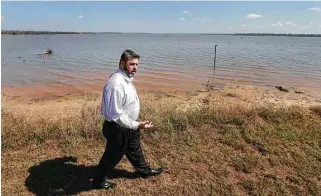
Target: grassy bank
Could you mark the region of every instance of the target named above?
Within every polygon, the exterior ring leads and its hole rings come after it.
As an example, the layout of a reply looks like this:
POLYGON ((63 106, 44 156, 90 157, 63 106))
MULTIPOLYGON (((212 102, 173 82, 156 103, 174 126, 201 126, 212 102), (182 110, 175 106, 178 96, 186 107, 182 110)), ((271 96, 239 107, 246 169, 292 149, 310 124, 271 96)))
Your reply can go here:
POLYGON ((3 97, 2 106, 2 194, 7 195, 64 195, 69 194, 92 195, 263 195, 321 195, 321 106, 306 107, 294 106, 250 105, 238 104, 238 96, 228 96, 234 104, 222 104, 224 100, 210 99, 210 94, 197 99, 199 95, 191 93, 184 97, 149 94, 143 95, 141 99, 142 105, 141 118, 153 121, 156 128, 142 132, 142 144, 149 163, 154 166, 162 166, 168 168, 163 175, 147 179, 137 178, 129 162, 124 158, 110 178, 120 186, 111 191, 90 190, 89 178, 104 149, 105 141, 101 133, 102 119, 100 114, 99 98, 77 100, 79 105, 69 112, 55 112, 55 107, 51 108, 52 114, 25 109, 24 105, 14 107, 3 97))

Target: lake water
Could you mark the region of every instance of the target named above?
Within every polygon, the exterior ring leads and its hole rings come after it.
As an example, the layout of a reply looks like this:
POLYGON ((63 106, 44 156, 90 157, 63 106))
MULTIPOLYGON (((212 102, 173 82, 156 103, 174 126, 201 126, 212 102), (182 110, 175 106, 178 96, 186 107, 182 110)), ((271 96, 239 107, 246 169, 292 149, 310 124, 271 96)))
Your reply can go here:
POLYGON ((310 90, 316 92, 321 92, 321 38, 303 37, 240 36, 227 35, 166 34, 84 34, 82 35, 1 35, 1 53, 2 89, 19 89, 15 91, 27 95, 37 95, 74 94, 83 92, 100 91, 111 73, 117 69, 120 56, 123 50, 129 48, 134 50, 141 55, 139 71, 135 80, 138 88, 150 90, 193 90, 202 89, 209 79, 211 84, 220 86, 232 83, 250 85, 272 86, 279 85, 310 90), (214 50, 214 45, 218 45, 216 57, 216 70, 213 72, 214 50), (53 50, 53 55, 39 55, 48 47, 53 50))

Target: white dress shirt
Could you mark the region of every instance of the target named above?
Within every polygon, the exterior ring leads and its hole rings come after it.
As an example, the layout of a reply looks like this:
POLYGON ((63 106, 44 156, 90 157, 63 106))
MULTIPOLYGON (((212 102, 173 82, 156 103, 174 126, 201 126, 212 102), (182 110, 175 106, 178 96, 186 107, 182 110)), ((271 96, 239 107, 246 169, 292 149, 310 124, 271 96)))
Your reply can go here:
POLYGON ((104 88, 103 93, 101 108, 101 113, 105 118, 109 122, 113 121, 123 127, 136 130, 138 129, 139 123, 137 120, 139 115, 140 107, 139 99, 135 88, 133 85, 133 78, 130 78, 119 68, 115 73, 111 75, 104 88))

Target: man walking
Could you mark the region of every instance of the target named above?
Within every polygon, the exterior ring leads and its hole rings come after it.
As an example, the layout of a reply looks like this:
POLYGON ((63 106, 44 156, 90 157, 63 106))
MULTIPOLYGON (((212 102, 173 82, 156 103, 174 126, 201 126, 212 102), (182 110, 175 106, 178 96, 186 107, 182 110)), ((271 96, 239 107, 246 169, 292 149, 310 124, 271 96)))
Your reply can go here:
POLYGON ((107 140, 106 148, 100 161, 93 180, 93 188, 98 189, 111 189, 116 187, 116 184, 111 182, 106 181, 106 176, 119 162, 125 154, 130 162, 142 177, 147 177, 161 174, 163 170, 162 168, 152 169, 147 165, 140 143, 140 130, 152 128, 153 124, 148 121, 137 121, 140 109, 140 104, 138 96, 134 86, 133 85, 133 79, 136 74, 140 56, 132 50, 125 50, 122 54, 119 63, 119 69, 113 74, 112 74, 104 88, 101 107, 101 112, 105 119, 103 126, 103 134, 107 140))

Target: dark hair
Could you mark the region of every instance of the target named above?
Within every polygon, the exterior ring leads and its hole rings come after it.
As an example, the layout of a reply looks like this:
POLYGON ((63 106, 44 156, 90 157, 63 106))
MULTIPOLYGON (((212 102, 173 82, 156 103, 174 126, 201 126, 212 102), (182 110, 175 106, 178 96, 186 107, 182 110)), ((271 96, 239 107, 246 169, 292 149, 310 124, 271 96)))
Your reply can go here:
POLYGON ((128 60, 132 59, 136 59, 134 58, 140 59, 140 55, 133 51, 134 50, 126 49, 122 54, 119 62, 119 66, 121 65, 121 61, 125 61, 125 64, 128 60))

